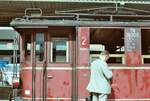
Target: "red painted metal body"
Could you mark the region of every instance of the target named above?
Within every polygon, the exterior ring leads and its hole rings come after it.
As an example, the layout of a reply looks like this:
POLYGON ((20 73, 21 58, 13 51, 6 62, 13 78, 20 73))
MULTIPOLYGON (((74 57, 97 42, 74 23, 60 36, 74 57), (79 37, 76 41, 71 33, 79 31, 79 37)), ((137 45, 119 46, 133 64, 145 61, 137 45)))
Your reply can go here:
MULTIPOLYGON (((70 56, 70 63, 51 63, 47 61, 46 67, 47 72, 46 87, 46 99, 49 101, 57 101, 55 100, 64 101, 71 101, 72 99, 73 93, 73 89, 77 89, 76 92, 79 100, 81 100, 86 99, 84 98, 90 94, 86 91, 86 87, 88 83, 90 75, 90 69, 87 67, 90 67, 89 45, 90 41, 90 36, 89 34, 90 32, 88 27, 79 27, 78 29, 78 33, 76 34, 78 39, 74 39, 70 37, 69 42, 70 40, 70 51, 71 49, 70 56), (76 86, 73 86, 74 81, 73 83, 75 76, 77 80, 76 86), (73 70, 75 70, 76 68, 76 75, 73 75, 73 70), (75 46, 73 43, 74 41, 76 44, 75 46), (74 63, 73 60, 77 60, 74 63), (75 56, 73 54, 76 52, 75 56)), ((144 66, 139 67, 141 64, 141 48, 136 48, 140 46, 136 45, 137 46, 133 49, 138 49, 136 50, 126 51, 125 55, 126 65, 127 66, 121 65, 117 70, 117 65, 109 66, 113 68, 113 73, 114 75, 112 81, 113 83, 117 84, 117 86, 112 88, 112 92, 109 97, 111 99, 135 99, 134 101, 141 99, 143 99, 139 101, 143 101, 145 99, 149 99, 150 101, 150 67, 146 69, 141 69, 145 67, 144 66)), ((32 64, 22 64, 21 78, 22 80, 22 95, 23 99, 32 99, 32 64)), ((43 96, 43 72, 44 74, 43 69, 42 64, 41 67, 36 66, 35 89, 35 97, 37 101, 42 100, 43 96)), ((45 41, 46 43, 46 54, 49 52, 47 46, 48 48, 49 41, 45 41)), ((64 30, 64 29, 58 27, 57 30, 54 27, 53 31, 57 31, 60 29, 59 33, 60 32, 64 30)), ((51 29, 45 29, 50 33, 46 33, 48 34, 52 34, 51 29)), ((21 29, 22 36, 23 34, 24 29, 21 29)), ((49 56, 46 55, 46 58, 48 61, 49 56)), ((139 40, 135 40, 135 43, 140 41, 139 40)), ((31 30, 34 31, 34 29, 31 30)))
POLYGON ((113 89, 111 96, 111 98, 120 99, 145 99, 150 97, 150 87, 148 86, 150 82, 149 81, 148 82, 149 78, 144 78, 149 75, 150 71, 148 70, 113 70, 114 75, 113 79, 113 83, 115 83, 119 85, 113 89))

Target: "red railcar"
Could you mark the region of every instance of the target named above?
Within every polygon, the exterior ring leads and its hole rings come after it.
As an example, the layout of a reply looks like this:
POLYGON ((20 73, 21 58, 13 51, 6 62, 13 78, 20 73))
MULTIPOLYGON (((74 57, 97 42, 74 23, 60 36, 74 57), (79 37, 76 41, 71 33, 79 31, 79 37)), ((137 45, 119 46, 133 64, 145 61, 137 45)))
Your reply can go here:
POLYGON ((37 17, 29 16, 13 20, 11 24, 20 34, 20 50, 21 58, 20 56, 21 64, 22 96, 23 100, 41 100, 56 101, 54 100, 63 101, 83 101, 88 94, 86 88, 90 75, 90 63, 95 59, 99 58, 99 54, 102 50, 106 49, 111 53, 111 57, 108 62, 110 67, 113 71, 114 76, 112 82, 118 85, 116 87, 112 88, 112 92, 109 98, 111 101, 115 100, 120 101, 146 101, 150 100, 150 58, 149 51, 150 43, 149 39, 150 35, 150 22, 145 22, 140 19, 147 19, 146 17, 136 16, 114 16, 114 21, 112 21, 113 16, 101 16, 75 15, 70 16, 43 16, 37 17), (111 19, 110 21, 103 21, 109 18, 111 19))

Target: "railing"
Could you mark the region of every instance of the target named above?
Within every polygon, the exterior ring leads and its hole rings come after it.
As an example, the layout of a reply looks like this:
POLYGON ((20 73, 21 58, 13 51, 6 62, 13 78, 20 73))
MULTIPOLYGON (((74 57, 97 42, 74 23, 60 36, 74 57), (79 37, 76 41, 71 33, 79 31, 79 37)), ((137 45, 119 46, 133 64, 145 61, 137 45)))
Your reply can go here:
POLYGON ((42 12, 41 8, 26 8, 25 11, 25 16, 33 16, 37 17, 38 16, 42 16, 42 12))

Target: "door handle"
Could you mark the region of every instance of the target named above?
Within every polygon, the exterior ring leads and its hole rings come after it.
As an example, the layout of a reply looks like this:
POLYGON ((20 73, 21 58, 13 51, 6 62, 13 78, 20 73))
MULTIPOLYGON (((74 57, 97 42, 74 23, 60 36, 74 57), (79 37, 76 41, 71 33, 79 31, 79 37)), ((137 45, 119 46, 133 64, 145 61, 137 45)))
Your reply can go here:
POLYGON ((49 79, 53 79, 54 76, 50 75, 48 75, 47 78, 49 79))

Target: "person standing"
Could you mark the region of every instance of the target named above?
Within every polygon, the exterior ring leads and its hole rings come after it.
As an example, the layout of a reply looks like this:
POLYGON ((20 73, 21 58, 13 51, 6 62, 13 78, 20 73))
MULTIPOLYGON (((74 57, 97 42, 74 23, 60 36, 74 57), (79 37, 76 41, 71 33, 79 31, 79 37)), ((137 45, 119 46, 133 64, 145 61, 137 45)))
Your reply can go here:
POLYGON ((112 71, 108 68, 108 66, 106 62, 109 58, 109 52, 105 50, 106 51, 102 51, 100 55, 100 59, 98 59, 92 62, 91 65, 91 74, 89 83, 87 87, 87 89, 90 93, 91 94, 92 92, 92 101, 107 101, 108 94, 112 93, 111 92, 111 88, 109 80, 111 79, 113 75, 112 71))

